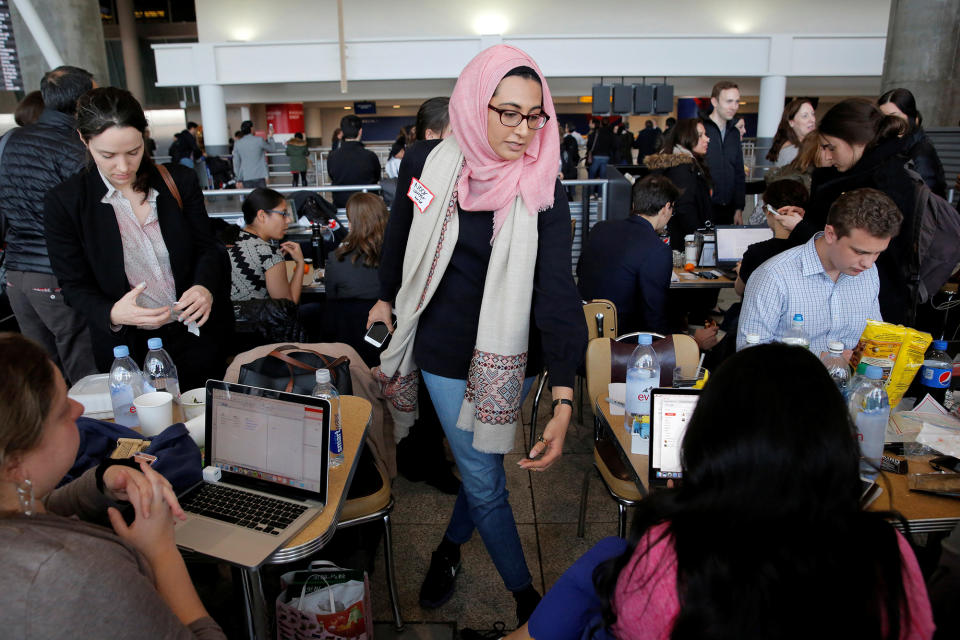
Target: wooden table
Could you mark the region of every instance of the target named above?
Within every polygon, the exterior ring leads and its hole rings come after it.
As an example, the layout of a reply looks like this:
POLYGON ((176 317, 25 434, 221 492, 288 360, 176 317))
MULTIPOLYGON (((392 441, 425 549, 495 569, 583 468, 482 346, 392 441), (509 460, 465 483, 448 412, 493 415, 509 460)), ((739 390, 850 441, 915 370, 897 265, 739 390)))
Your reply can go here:
MULTIPOLYGON (((311 265, 310 271, 302 274, 302 289, 314 292, 322 292, 326 289, 323 281, 324 269, 317 270, 311 265)), ((285 260, 286 273, 288 281, 294 272, 296 265, 296 261, 285 260)))
MULTIPOLYGON (((868 507, 867 511, 898 511, 909 522, 911 533, 950 532, 960 521, 960 500, 956 499, 911 491, 907 489, 907 476, 883 471, 878 481, 884 492, 868 507)), ((631 453, 631 437, 623 426, 623 416, 613 416, 605 399, 607 394, 601 394, 595 400, 595 411, 604 426, 605 432, 617 446, 620 454, 632 476, 635 484, 643 495, 648 494, 648 455, 631 453)), ((932 472, 926 457, 908 458, 909 472, 932 472)), ((899 522, 893 521, 894 526, 900 527, 899 522)))
MULTIPOLYGON (((709 289, 732 288, 735 282, 727 277, 722 275, 716 279, 711 279, 699 277, 692 279, 686 279, 685 276, 689 276, 691 272, 687 272, 681 268, 674 268, 674 272, 680 281, 671 281, 670 286, 671 289, 709 289)), ((692 272, 695 275, 703 271, 711 271, 715 269, 704 267, 692 272)))
MULTIPOLYGON (((341 400, 341 416, 344 446, 344 461, 342 465, 329 470, 328 477, 327 503, 323 511, 283 547, 266 559, 264 564, 281 564, 293 562, 311 555, 323 548, 334 535, 345 498, 354 474, 366 431, 370 424, 373 406, 366 400, 355 396, 343 396, 341 400)), ((243 587, 249 636, 252 640, 273 637, 273 630, 269 626, 269 616, 259 567, 252 568, 242 567, 243 587)))

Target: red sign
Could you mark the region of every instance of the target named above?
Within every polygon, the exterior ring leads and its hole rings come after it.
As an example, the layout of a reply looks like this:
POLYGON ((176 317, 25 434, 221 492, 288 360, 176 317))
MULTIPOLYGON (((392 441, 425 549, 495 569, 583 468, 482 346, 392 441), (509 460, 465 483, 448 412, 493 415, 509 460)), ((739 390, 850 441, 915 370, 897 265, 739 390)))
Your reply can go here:
POLYGON ((286 103, 284 104, 269 104, 265 105, 266 117, 268 126, 272 124, 275 133, 282 133, 291 134, 305 131, 304 124, 304 112, 302 103, 286 103))

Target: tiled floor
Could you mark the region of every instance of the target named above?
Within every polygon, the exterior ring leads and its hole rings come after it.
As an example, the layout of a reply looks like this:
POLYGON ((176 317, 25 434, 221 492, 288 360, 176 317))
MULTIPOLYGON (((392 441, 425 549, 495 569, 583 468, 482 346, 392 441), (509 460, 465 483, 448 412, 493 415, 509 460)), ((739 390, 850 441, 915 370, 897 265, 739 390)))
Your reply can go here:
MULTIPOLYGON (((441 539, 455 499, 423 483, 412 483, 399 476, 394 482, 393 491, 396 504, 393 517, 394 551, 401 610, 407 629, 401 636, 393 634, 386 584, 384 579, 382 545, 371 581, 377 638, 411 638, 448 639, 457 637, 457 630, 467 627, 489 629, 495 621, 503 621, 508 629, 516 626, 514 601, 502 582, 478 535, 464 546, 462 568, 453 598, 439 609, 423 610, 418 603, 419 588, 434 549, 441 539)), ((520 438, 529 439, 527 428, 520 434, 514 452, 504 457, 510 498, 528 564, 538 590, 548 589, 571 563, 601 538, 616 534, 617 509, 592 469, 592 413, 585 409, 582 425, 575 416, 567 435, 563 457, 546 472, 530 473, 515 465, 525 450, 520 438), (585 539, 577 539, 576 533, 580 494, 584 475, 590 469, 585 539)), ((543 429, 550 412, 550 396, 546 392, 541 404, 538 431, 543 429)), ((532 398, 528 398, 524 411, 525 423, 529 420, 532 398)))

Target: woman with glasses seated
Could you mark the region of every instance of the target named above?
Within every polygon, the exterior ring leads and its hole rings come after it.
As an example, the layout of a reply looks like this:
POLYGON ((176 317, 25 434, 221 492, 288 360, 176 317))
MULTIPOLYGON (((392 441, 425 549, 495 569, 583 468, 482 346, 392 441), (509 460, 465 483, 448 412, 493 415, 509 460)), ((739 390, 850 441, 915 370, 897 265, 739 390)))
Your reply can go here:
POLYGON ((196 173, 178 164, 157 166, 144 152, 144 133, 148 125, 140 104, 128 91, 112 87, 95 88, 79 98, 77 105, 77 130, 91 157, 87 167, 47 193, 44 212, 45 233, 52 267, 68 304, 87 317, 97 366, 100 372, 108 372, 113 360, 113 347, 125 344, 136 361, 143 362, 149 338, 159 337, 177 366, 182 390, 203 386, 208 378, 220 379, 225 367, 224 352, 233 330, 233 315, 230 310, 226 251, 213 235, 196 173))
POLYGON ((0 557, 5 587, 0 592, 0 625, 6 637, 25 640, 55 638, 76 633, 76 637, 121 639, 148 638, 221 640, 226 637, 202 605, 174 539, 174 520, 185 517, 168 482, 145 463, 132 467, 117 459, 93 468, 66 485, 56 488, 74 463, 81 439, 76 422, 84 407, 68 397, 65 381, 42 347, 19 334, 4 333, 0 335, 0 479, 0 557), (117 508, 131 505, 136 518, 128 525, 117 508))
POLYGON ((463 479, 447 530, 429 565, 420 593, 420 606, 436 609, 452 597, 460 564, 460 548, 477 530, 507 589, 514 595, 518 620, 524 623, 539 599, 526 562, 506 490, 504 455, 514 449, 522 400, 545 361, 552 386, 553 414, 536 445, 519 460, 519 467, 543 472, 559 458, 572 413, 573 381, 587 343, 585 321, 571 271, 570 215, 566 196, 557 176, 560 158, 556 114, 547 84, 532 58, 514 47, 499 44, 478 54, 461 73, 448 105, 452 134, 441 142, 416 166, 405 158, 400 174, 412 176, 397 188, 398 197, 388 223, 380 269, 380 299, 369 313, 368 326, 378 320, 393 328, 392 311, 397 313, 396 329, 376 371, 390 401, 398 440, 406 435, 416 416, 418 372, 422 375, 463 479))
POLYGON ((254 321, 257 330, 269 341, 302 340, 296 320, 306 266, 300 245, 292 241, 281 242, 292 219, 287 210, 287 201, 279 192, 266 188, 256 188, 243 200, 242 209, 245 224, 234 244, 228 248, 231 266, 231 300, 238 320, 254 321), (286 322, 274 323, 259 321, 265 308, 263 301, 279 301, 271 306, 275 311, 266 316, 286 318, 286 322), (285 261, 286 255, 296 263, 292 273, 288 276, 285 261))
POLYGON ((891 523, 898 513, 865 511, 861 506, 860 449, 844 400, 819 360, 806 349, 771 343, 746 349, 731 357, 709 377, 681 442, 682 481, 678 487, 656 490, 638 505, 628 540, 605 538, 581 558, 553 585, 526 626, 508 637, 512 640, 531 637, 557 640, 586 638, 653 639, 680 638, 859 638, 925 640, 933 636, 934 624, 924 580, 908 540, 891 523), (792 371, 790 387, 775 376, 756 375, 774 368, 792 371))

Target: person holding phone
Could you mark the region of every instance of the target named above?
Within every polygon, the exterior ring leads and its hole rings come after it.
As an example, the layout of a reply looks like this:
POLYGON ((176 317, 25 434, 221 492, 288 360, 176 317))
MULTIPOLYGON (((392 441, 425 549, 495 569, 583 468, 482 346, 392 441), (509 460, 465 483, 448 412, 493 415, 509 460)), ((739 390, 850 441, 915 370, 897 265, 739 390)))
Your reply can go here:
POLYGON ((502 455, 512 450, 522 400, 545 361, 554 397, 553 415, 532 451, 518 465, 532 471, 544 471, 559 459, 572 413, 573 382, 586 345, 586 325, 571 271, 570 217, 567 199, 556 174, 560 162, 557 118, 547 84, 532 58, 513 46, 497 45, 478 54, 461 73, 448 105, 452 135, 436 146, 421 167, 409 167, 411 179, 397 188, 404 207, 395 206, 388 224, 383 260, 397 265, 403 255, 401 272, 381 270, 381 298, 369 313, 368 326, 378 321, 391 324, 391 312, 396 310, 397 326, 376 372, 392 407, 398 437, 403 437, 415 417, 418 369, 422 375, 462 476, 462 486, 445 534, 433 556, 419 595, 421 607, 438 608, 452 596, 460 563, 460 547, 477 529, 507 589, 515 596, 519 623, 524 622, 539 600, 525 558, 507 495, 502 455))

